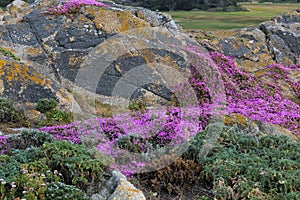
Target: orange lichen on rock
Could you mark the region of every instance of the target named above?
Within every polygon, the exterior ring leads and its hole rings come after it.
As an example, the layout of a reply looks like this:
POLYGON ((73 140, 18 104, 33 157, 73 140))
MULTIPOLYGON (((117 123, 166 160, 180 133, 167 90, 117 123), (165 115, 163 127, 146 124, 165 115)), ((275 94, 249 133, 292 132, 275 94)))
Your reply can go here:
POLYGON ((36 56, 43 53, 42 49, 40 48, 39 48, 30 47, 26 49, 27 54, 29 54, 33 56, 36 56))
POLYGON ((24 83, 33 83, 38 85, 45 86, 48 82, 46 77, 42 75, 35 72, 31 71, 27 65, 25 65, 15 62, 9 62, 4 60, 0 60, 0 75, 3 75, 4 73, 4 77, 3 78, 7 80, 9 84, 11 84, 15 81, 21 82, 24 83))
POLYGON ((244 116, 239 114, 233 114, 229 116, 225 116, 224 124, 230 126, 232 126, 238 124, 244 126, 246 126, 248 121, 247 117, 244 116))
POLYGON ((127 31, 131 29, 141 28, 146 27, 150 27, 150 25, 146 22, 140 19, 135 16, 129 11, 119 11, 109 10, 97 7, 86 7, 86 12, 94 16, 93 23, 94 21, 95 25, 98 29, 102 29, 108 33, 118 33, 127 31))

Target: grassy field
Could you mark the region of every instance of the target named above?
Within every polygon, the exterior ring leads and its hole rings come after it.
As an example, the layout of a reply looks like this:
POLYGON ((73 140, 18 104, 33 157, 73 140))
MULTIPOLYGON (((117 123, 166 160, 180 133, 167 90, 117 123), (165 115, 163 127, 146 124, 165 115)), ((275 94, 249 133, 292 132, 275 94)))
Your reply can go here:
POLYGON ((240 28, 258 24, 261 22, 268 20, 277 15, 300 7, 300 3, 268 4, 262 4, 255 3, 251 4, 240 4, 247 8, 249 12, 245 11, 233 12, 217 12, 195 11, 185 11, 169 12, 178 24, 179 24, 185 29, 200 29, 208 31, 211 30, 222 30, 240 28))

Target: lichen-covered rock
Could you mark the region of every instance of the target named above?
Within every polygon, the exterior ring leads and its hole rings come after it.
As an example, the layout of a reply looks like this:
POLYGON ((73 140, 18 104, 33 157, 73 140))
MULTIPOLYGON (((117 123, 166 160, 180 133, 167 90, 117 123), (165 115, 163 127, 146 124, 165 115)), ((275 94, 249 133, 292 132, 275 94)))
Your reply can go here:
MULTIPOLYGON (((51 6, 57 5, 59 1, 40 0, 24 14, 21 20, 13 21, 8 21, 0 26, 0 45, 3 50, 11 52, 15 57, 9 57, 2 55, 0 73, 0 96, 7 96, 15 100, 34 103, 40 98, 52 98, 59 101, 59 105, 69 109, 72 104, 79 113, 88 112, 96 114, 112 109, 102 106, 108 103, 114 106, 128 106, 128 102, 122 101, 122 97, 132 100, 142 97, 148 106, 165 105, 173 101, 170 85, 180 83, 181 78, 173 73, 176 69, 185 79, 189 74, 189 61, 185 51, 180 47, 186 47, 188 43, 198 44, 180 31, 170 16, 142 8, 135 8, 118 5, 110 1, 105 2, 110 7, 85 6, 81 7, 78 13, 72 17, 58 13, 49 13, 47 9, 51 6), (133 81, 132 76, 138 79, 133 81), (74 83, 80 88, 74 87, 74 83), (159 78, 158 74, 164 76, 159 78), (120 94, 125 96, 116 96, 120 94)), ((268 69, 262 67, 278 62, 282 64, 299 64, 299 9, 274 18, 272 21, 265 22, 256 27, 252 27, 240 30, 228 31, 220 31, 198 37, 198 42, 211 51, 218 51, 226 55, 234 57, 236 64, 241 68, 270 83, 279 84, 285 97, 299 104, 299 92, 288 83, 278 82, 275 77, 268 74, 276 68, 268 69)), ((287 76, 295 81, 299 80, 299 70, 291 70, 287 76)), ((10 5, 23 5, 21 1, 17 1, 10 5)), ((2 12, 1 17, 8 13, 2 12)))
MULTIPOLYGON (((6 76, 1 76, 0 86, 1 96, 8 96, 17 100, 35 102, 40 98, 53 98, 59 101, 61 106, 62 102, 71 104, 70 100, 72 95, 64 90, 73 90, 73 85, 77 76, 78 70, 83 67, 82 63, 92 61, 91 53, 96 52, 100 45, 112 37, 125 35, 124 43, 129 42, 127 37, 137 37, 133 34, 143 34, 143 32, 135 32, 131 30, 147 29, 148 28, 160 27, 145 35, 144 43, 139 45, 144 47, 144 49, 134 51, 125 48, 124 50, 132 53, 124 55, 120 55, 112 65, 108 69, 109 73, 105 73, 98 85, 97 93, 106 96, 111 96, 111 91, 123 73, 136 66, 150 63, 156 61, 161 60, 166 64, 178 65, 180 61, 175 55, 159 49, 151 49, 153 45, 147 45, 147 39, 153 44, 157 41, 164 43, 165 37, 176 38, 177 42, 184 44, 184 36, 178 32, 178 28, 170 16, 142 8, 135 8, 118 5, 111 1, 104 2, 111 6, 108 8, 93 6, 83 6, 78 14, 73 19, 65 15, 55 15, 47 13, 47 9, 52 6, 58 5, 59 1, 50 1, 42 0, 38 1, 33 5, 29 5, 24 2, 18 0, 11 3, 8 7, 10 13, 15 7, 22 14, 18 15, 11 15, 15 20, 5 21, 0 28, 0 42, 1 48, 9 49, 17 57, 21 60, 22 64, 17 68, 25 73, 32 74, 32 78, 39 78, 43 73, 43 81, 37 82, 24 82, 30 75, 25 78, 10 77, 6 76), (14 83, 14 89, 8 90, 9 81, 14 83), (20 87, 25 84, 27 89, 20 87), (21 7, 24 11, 20 11, 21 7)), ((107 47, 109 51, 117 51, 118 46, 107 47)), ((2 69, 8 70, 6 57, 2 69)), ((0 17, 5 17, 8 12, 3 12, 0 17)), ((153 94, 153 86, 149 91, 153 94)), ((18 65, 17 61, 12 65, 18 65)), ((146 87, 144 93, 148 91, 146 87)))
POLYGON ((300 10, 298 9, 275 17, 271 20, 262 23, 256 27, 251 27, 238 30, 218 31, 214 32, 209 35, 206 35, 200 32, 191 34, 198 36, 198 41, 210 50, 218 51, 228 56, 231 56, 235 58, 235 62, 242 68, 249 72, 254 72, 267 65, 275 63, 279 63, 283 65, 300 64, 300 28, 300 10))
POLYGON ((295 140, 299 140, 300 138, 295 135, 290 131, 278 125, 274 125, 266 123, 259 121, 255 121, 242 115, 238 114, 231 114, 224 117, 224 124, 228 126, 231 126, 236 127, 240 130, 246 134, 254 136, 263 135, 271 135, 269 136, 283 135, 287 136, 295 140))
POLYGON ((141 200, 146 199, 142 192, 134 187, 121 172, 114 170, 111 175, 109 179, 105 181, 103 185, 101 187, 100 192, 92 195, 91 198, 93 200, 141 200))
MULTIPOLYGON (((146 200, 145 196, 144 195, 141 191, 137 189, 129 182, 127 180, 125 176, 119 173, 119 175, 118 175, 120 179, 119 178, 119 183, 114 192, 108 199, 109 200, 146 200)), ((119 172, 112 172, 114 173, 118 173, 119 172)))
POLYGON ((39 72, 33 67, 19 62, 11 60, 1 59, 0 62, 1 94, 0 95, 7 97, 16 101, 27 102, 31 102, 33 103, 38 101, 38 99, 45 98, 55 99, 62 103, 71 103, 67 102, 68 96, 64 91, 59 89, 58 83, 50 79, 46 76, 39 72))
POLYGON ((33 10, 33 9, 29 4, 24 1, 20 0, 16 0, 14 1, 8 5, 6 7, 5 11, 2 11, 2 13, 0 13, 0 25, 3 24, 7 24, 16 23, 22 20, 23 16, 29 12, 33 10))

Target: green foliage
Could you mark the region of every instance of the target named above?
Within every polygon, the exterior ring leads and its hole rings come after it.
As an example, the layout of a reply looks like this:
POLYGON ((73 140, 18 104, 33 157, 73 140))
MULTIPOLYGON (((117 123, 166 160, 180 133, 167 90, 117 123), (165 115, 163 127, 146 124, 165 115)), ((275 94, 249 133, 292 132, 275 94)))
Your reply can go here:
POLYGON ((146 104, 141 100, 136 100, 132 102, 131 102, 128 107, 130 109, 128 110, 135 111, 145 111, 146 109, 146 104))
POLYGON ((0 186, 0 199, 13 199, 17 198, 34 199, 54 199, 53 195, 58 199, 88 199, 83 193, 89 191, 91 194, 97 192, 97 187, 102 181, 102 173, 106 168, 101 160, 96 158, 82 145, 77 145, 67 141, 60 141, 54 140, 52 136, 46 133, 34 130, 27 130, 19 135, 9 138, 10 145, 16 149, 11 149, 7 155, 0 155, 0 177, 1 181, 0 186), (12 144, 19 142, 20 145, 12 144))
POLYGON ((6 182, 10 182, 14 181, 15 174, 17 174, 21 171, 20 164, 19 162, 18 162, 13 158, 9 156, 5 155, 0 155, 0 178, 5 180, 6 182))
POLYGON ((69 112, 65 112, 57 109, 53 109, 53 110, 46 112, 46 115, 47 119, 52 120, 59 122, 71 123, 73 120, 72 115, 73 114, 69 112))
POLYGON ((60 182, 54 182, 50 184, 49 184, 45 193, 45 199, 48 200, 53 200, 57 199, 62 200, 71 200, 69 199, 76 200, 86 200, 90 199, 80 190, 74 186, 65 184, 60 182))
POLYGON ((40 99, 37 104, 36 106, 36 110, 46 114, 46 120, 40 120, 36 122, 36 125, 39 127, 52 125, 58 123, 70 123, 73 121, 73 117, 71 112, 67 112, 57 109, 56 108, 58 104, 58 103, 56 100, 52 99, 40 99))
POLYGON ((16 57, 11 51, 3 49, 4 48, 0 48, 0 53, 5 56, 13 59, 17 61, 20 61, 20 58, 16 57))
POLYGON ((0 7, 6 7, 7 5, 13 1, 14 0, 1 0, 0 3, 0 7))
POLYGON ((68 141, 58 141, 54 143, 46 143, 42 146, 41 151, 41 157, 47 157, 48 162, 47 163, 51 169, 55 169, 61 173, 66 184, 79 186, 77 188, 83 189, 87 189, 88 185, 97 183, 101 180, 103 171, 105 167, 101 161, 94 158, 87 150, 83 145, 76 145, 68 141))
POLYGON ((250 11, 244 12, 218 12, 196 11, 183 11, 167 12, 172 16, 175 21, 185 29, 200 29, 206 31, 224 30, 233 29, 238 29, 248 27, 248 26, 257 25, 262 22, 270 19, 278 15, 291 10, 296 9, 295 4, 291 3, 280 4, 275 3, 271 4, 240 4, 240 5, 250 11))
POLYGON ((24 150, 28 148, 35 147, 39 147, 45 143, 48 142, 54 142, 55 140, 53 136, 45 132, 39 131, 35 129, 25 129, 27 130, 23 130, 20 134, 16 135, 14 135, 8 139, 8 142, 10 146, 10 148, 17 150, 24 150))
POLYGON ((208 140, 206 130, 195 137, 193 142, 185 156, 196 161, 202 169, 200 176, 201 181, 213 185, 214 192, 217 199, 241 199, 245 198, 272 199, 299 199, 300 195, 300 179, 296 177, 300 177, 300 143, 292 140, 284 136, 259 136, 255 137, 246 135, 231 127, 224 126, 220 135, 209 153, 208 151, 203 157, 203 151, 207 146, 208 140))
POLYGON ((58 104, 58 102, 56 100, 52 99, 39 99, 36 106, 36 110, 40 111, 41 113, 45 113, 50 111, 56 108, 58 104))
POLYGON ((25 119, 25 115, 23 111, 13 106, 11 101, 6 98, 0 98, 0 123, 14 123, 19 122, 25 119))
POLYGON ((181 10, 186 10, 199 9, 203 10, 206 9, 213 7, 222 7, 223 11, 227 6, 237 6, 237 1, 235 0, 221 0, 223 1, 217 0, 167 0, 163 1, 157 0, 142 0, 144 1, 138 0, 129 0, 124 2, 126 3, 126 4, 145 7, 154 10, 168 11, 181 10))

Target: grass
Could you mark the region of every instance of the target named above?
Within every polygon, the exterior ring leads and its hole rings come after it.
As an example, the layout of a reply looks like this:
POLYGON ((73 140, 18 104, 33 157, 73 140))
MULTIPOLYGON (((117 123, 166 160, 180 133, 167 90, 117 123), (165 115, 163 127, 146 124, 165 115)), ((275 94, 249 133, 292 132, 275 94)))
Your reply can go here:
POLYGON ((257 3, 249 4, 244 3, 239 5, 242 5, 250 11, 226 12, 217 12, 195 11, 184 11, 168 12, 175 20, 179 24, 185 29, 199 29, 207 31, 222 30, 235 29, 242 28, 254 25, 257 25, 262 22, 269 20, 273 17, 277 15, 293 9, 300 8, 300 4, 299 3, 261 4, 257 3))

